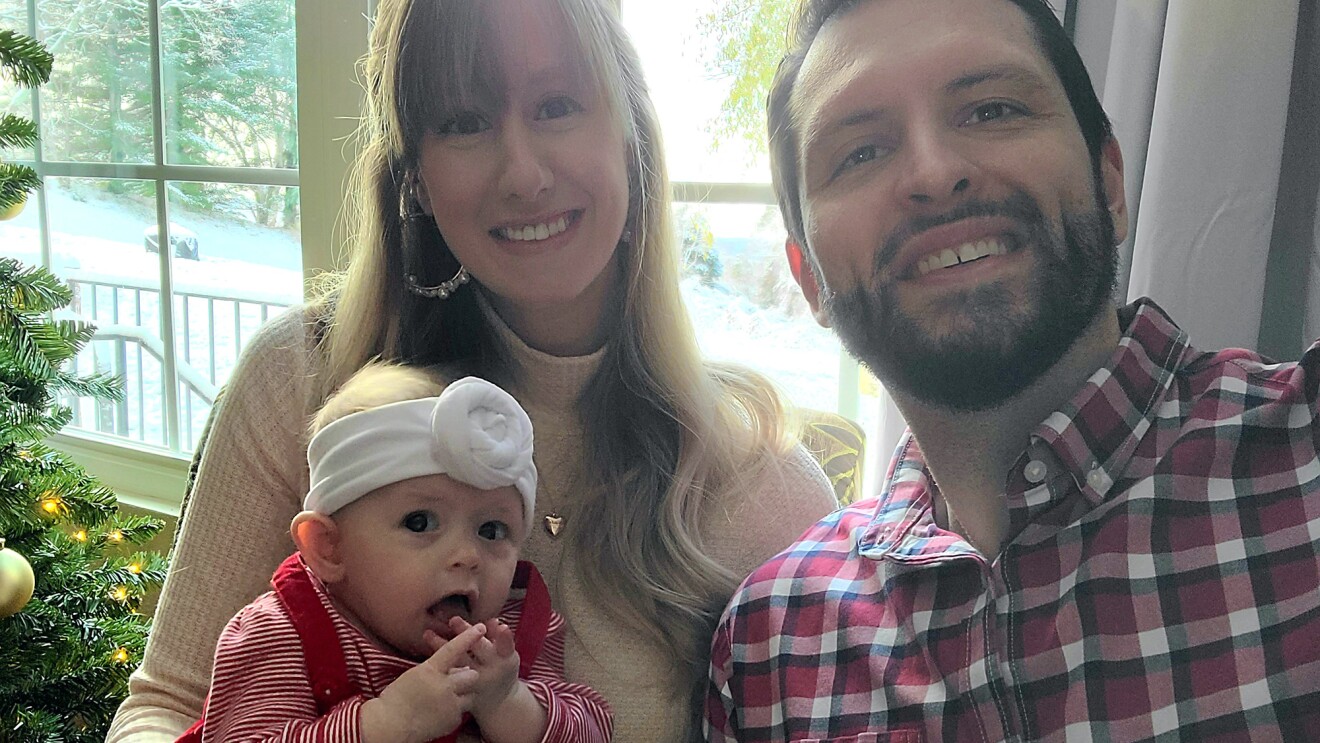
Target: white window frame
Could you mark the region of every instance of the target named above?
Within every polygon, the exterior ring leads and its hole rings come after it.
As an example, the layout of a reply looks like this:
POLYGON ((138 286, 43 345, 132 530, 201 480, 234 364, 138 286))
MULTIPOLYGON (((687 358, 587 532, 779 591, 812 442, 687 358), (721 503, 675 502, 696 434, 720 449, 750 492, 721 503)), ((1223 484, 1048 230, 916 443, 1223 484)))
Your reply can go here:
MULTIPOLYGON (((159 1, 148 4, 152 57, 154 164, 124 164, 47 162, 38 147, 30 164, 41 177, 138 178, 156 183, 157 222, 168 231, 166 181, 192 181, 298 187, 300 191, 302 260, 305 280, 333 268, 345 241, 340 207, 352 156, 350 138, 361 110, 362 89, 354 84, 357 62, 366 52, 368 33, 368 0, 295 0, 297 63, 299 166, 297 170, 230 168, 172 165, 164 162, 164 125, 160 62, 159 1)), ((190 455, 178 452, 177 375, 174 359, 173 302, 161 301, 162 340, 167 350, 163 367, 166 408, 166 435, 173 448, 152 446, 71 428, 53 437, 52 444, 71 455, 117 494, 121 503, 165 515, 177 515, 183 498, 190 455)), ((44 264, 51 264, 50 227, 44 191, 35 194, 42 220, 40 249, 44 264)), ((168 250, 160 250, 162 297, 172 296, 168 250)), ((36 36, 36 0, 27 0, 30 35, 36 36)), ((40 95, 34 96, 34 120, 40 125, 40 95)), ((161 235, 160 244, 168 244, 168 235, 161 235)))

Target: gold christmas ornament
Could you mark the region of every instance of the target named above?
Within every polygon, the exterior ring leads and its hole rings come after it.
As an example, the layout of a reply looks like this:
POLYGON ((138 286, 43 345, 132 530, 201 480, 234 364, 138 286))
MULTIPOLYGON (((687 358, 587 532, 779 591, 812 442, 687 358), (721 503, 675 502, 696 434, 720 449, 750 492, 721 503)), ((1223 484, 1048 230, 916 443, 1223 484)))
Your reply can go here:
POLYGON ((23 556, 14 550, 6 548, 4 539, 0 538, 0 619, 5 619, 21 611, 32 597, 35 584, 35 577, 31 566, 23 556))
POLYGON ((19 202, 5 209, 0 209, 0 221, 6 221, 17 217, 23 210, 27 202, 26 194, 19 202))

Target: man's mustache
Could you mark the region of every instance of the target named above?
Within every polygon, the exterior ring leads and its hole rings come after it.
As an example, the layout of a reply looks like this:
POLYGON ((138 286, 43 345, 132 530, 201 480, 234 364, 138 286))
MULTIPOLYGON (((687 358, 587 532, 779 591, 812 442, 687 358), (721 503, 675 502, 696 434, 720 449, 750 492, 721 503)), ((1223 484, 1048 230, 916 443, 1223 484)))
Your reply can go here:
POLYGON ((1023 191, 1015 191, 1011 196, 1001 201, 969 200, 939 215, 925 215, 914 217, 902 223, 893 230, 876 256, 873 269, 876 274, 883 272, 893 261, 904 244, 927 230, 973 217, 1006 217, 1026 226, 1028 231, 1034 231, 1045 227, 1044 215, 1037 202, 1023 191))

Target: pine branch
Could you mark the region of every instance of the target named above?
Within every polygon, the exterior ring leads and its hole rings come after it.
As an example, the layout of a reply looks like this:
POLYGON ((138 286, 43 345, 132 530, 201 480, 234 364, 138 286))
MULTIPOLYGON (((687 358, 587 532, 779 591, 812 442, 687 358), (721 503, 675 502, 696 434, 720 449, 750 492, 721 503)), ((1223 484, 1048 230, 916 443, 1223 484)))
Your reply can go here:
POLYGON ((40 180, 35 171, 26 166, 9 163, 0 163, 0 209, 6 209, 24 201, 29 193, 40 186, 40 180))
POLYGON ((28 148, 34 146, 37 141, 37 129, 35 123, 31 121, 13 114, 4 114, 0 119, 0 148, 28 148))
POLYGON ((44 313, 67 305, 72 302, 73 294, 71 289, 55 275, 40 267, 27 267, 15 259, 0 256, 0 310, 7 310, 31 313, 44 313))
POLYGON ((53 57, 43 44, 28 36, 19 34, 9 30, 0 30, 0 69, 7 72, 18 85, 31 88, 48 82, 53 64, 53 57))

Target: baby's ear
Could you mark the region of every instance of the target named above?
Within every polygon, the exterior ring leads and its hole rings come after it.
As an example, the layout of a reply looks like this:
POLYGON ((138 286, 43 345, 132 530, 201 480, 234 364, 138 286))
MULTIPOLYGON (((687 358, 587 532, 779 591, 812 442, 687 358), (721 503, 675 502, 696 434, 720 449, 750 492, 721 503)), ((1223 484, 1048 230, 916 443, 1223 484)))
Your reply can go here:
POLYGON ((311 511, 302 511, 293 519, 290 529, 291 537, 306 563, 320 580, 328 584, 342 580, 345 571, 340 550, 340 535, 337 525, 331 516, 311 511))

